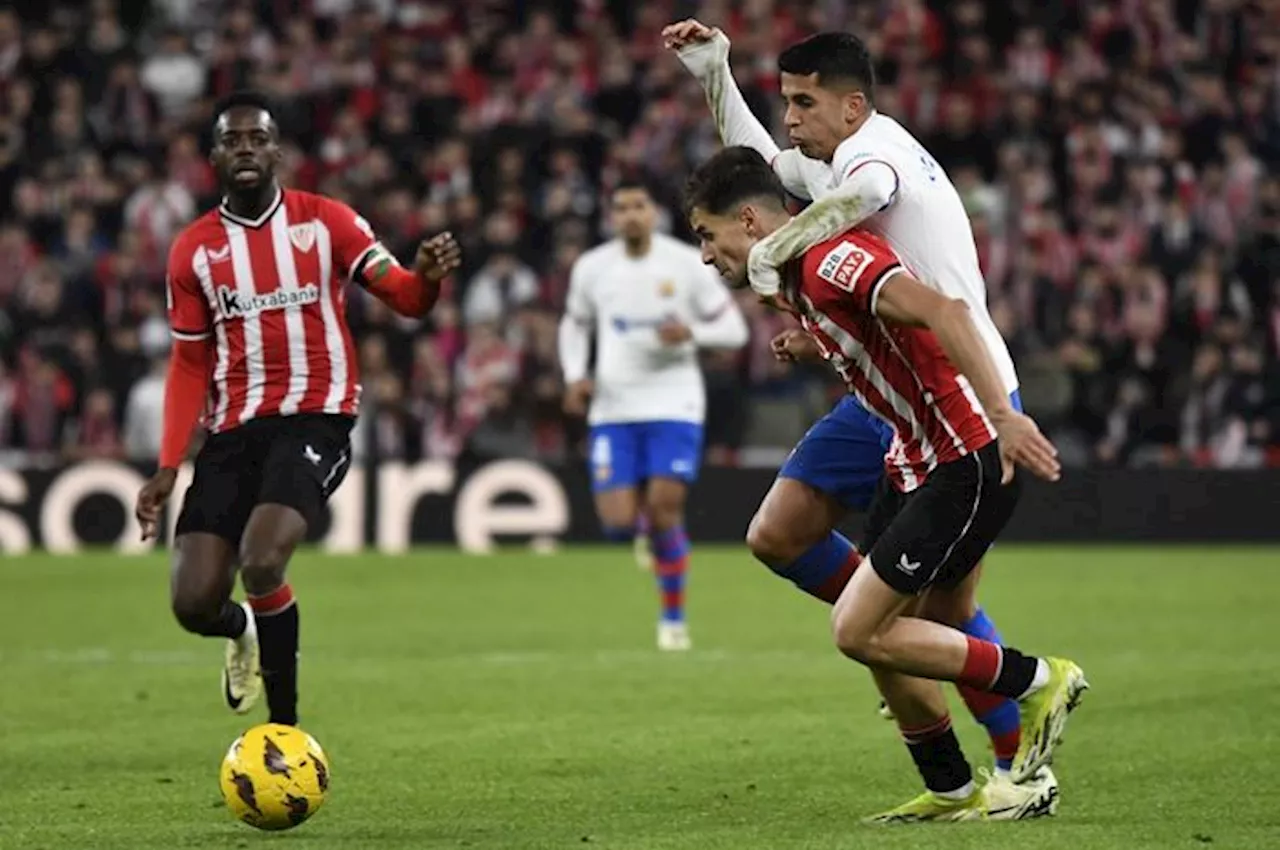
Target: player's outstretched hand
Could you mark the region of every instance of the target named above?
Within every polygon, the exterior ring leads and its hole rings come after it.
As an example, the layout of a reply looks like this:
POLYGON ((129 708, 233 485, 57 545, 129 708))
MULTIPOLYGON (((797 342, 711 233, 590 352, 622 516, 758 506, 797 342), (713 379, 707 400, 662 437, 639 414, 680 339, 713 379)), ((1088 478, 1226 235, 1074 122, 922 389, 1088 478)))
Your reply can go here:
POLYGON ((997 431, 1002 467, 1002 483, 1007 484, 1013 479, 1015 466, 1022 466, 1044 480, 1057 482, 1061 475, 1061 465, 1058 459, 1058 451, 1041 432, 1035 422, 1030 417, 1015 411, 994 424, 997 431))
POLYGON ((176 469, 159 469, 143 487, 138 496, 134 513, 142 528, 142 540, 149 540, 158 537, 158 520, 160 511, 171 495, 176 483, 176 469))
POLYGON ((424 279, 438 283, 461 265, 461 249, 451 233, 445 232, 422 242, 419 246, 416 257, 415 265, 418 272, 424 279))
POLYGON ((784 362, 798 362, 822 360, 822 355, 817 343, 810 334, 799 328, 790 328, 780 333, 773 338, 770 343, 771 349, 777 360, 784 362))
POLYGON ((589 379, 582 379, 571 384, 566 388, 563 406, 566 413, 575 417, 582 417, 586 415, 589 401, 594 391, 593 382, 589 379))

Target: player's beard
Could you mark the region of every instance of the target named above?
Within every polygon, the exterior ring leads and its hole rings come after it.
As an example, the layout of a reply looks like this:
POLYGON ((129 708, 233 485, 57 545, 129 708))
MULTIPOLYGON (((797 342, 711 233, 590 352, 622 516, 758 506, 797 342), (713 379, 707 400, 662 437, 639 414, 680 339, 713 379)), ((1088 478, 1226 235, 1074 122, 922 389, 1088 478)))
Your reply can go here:
POLYGON ((647 252, 651 239, 650 234, 646 233, 633 234, 624 232, 623 239, 628 254, 637 255, 647 252))

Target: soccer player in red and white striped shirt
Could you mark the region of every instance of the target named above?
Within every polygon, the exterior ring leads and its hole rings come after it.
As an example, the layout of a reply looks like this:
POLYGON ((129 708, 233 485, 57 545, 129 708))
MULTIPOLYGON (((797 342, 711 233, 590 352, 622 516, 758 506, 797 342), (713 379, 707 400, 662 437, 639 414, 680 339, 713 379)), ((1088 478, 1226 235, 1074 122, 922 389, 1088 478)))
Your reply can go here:
MULTIPOLYGON (((969 575, 1011 516, 1018 494, 1015 464, 1051 481, 1061 474, 1055 450, 1031 419, 1013 409, 997 368, 962 300, 949 298, 915 280, 883 240, 856 228, 811 248, 790 269, 780 293, 768 297, 797 316, 823 357, 831 363, 863 405, 893 427, 895 436, 860 550, 866 554, 834 606, 834 640, 846 655, 872 668, 925 782, 927 793, 875 820, 1021 819, 1051 812, 1030 786, 991 782, 977 788, 950 725, 941 689, 928 679, 954 682, 1019 701, 1023 739, 1014 762, 1014 783, 1024 780, 1049 761, 1067 717, 1087 685, 1078 666, 1066 660, 1029 656, 917 616, 903 616, 927 589, 930 601, 960 607, 975 589, 969 575)), ((691 179, 685 205, 707 261, 734 285, 745 286, 751 246, 789 221, 784 187, 763 157, 749 148, 728 147, 703 165, 691 179)))
POLYGON ((344 478, 350 459, 349 435, 361 400, 355 350, 346 319, 346 283, 356 282, 404 317, 423 317, 435 304, 443 278, 460 263, 459 247, 448 233, 421 243, 413 271, 404 269, 376 238, 367 222, 342 202, 280 187, 274 173, 281 157, 278 128, 263 97, 245 93, 232 96, 217 107, 211 156, 225 197, 221 205, 184 228, 171 246, 167 274, 168 305, 174 343, 165 389, 163 437, 157 472, 139 494, 136 511, 146 539, 157 535, 159 514, 172 492, 194 428, 201 419, 210 435, 195 460, 194 476, 177 522, 171 595, 175 618, 191 633, 229 639, 223 678, 224 701, 236 713, 248 712, 265 687, 271 722, 297 724, 298 608, 284 574, 291 554, 322 516, 325 503, 344 478), (237 566, 249 601, 239 606, 230 600, 237 566))

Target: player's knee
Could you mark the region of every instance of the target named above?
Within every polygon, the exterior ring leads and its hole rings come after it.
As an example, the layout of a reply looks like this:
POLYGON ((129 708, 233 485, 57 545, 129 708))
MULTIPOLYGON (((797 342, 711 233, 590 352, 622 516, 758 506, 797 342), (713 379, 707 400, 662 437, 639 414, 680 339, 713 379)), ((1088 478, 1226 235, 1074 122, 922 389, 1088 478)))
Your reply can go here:
POLYGON ((223 600, 210 593, 204 593, 179 590, 173 594, 171 601, 171 609, 177 621, 186 631, 196 634, 206 634, 218 618, 223 600))
POLYGON ((242 546, 240 553, 241 576, 245 588, 250 594, 259 595, 272 592, 283 583, 286 566, 292 553, 292 546, 269 542, 242 546))
POLYGON ((852 659, 869 666, 878 666, 886 660, 883 648, 876 633, 868 629, 848 612, 847 608, 837 605, 832 612, 832 628, 834 641, 841 653, 852 659))
POLYGON ((679 500, 667 497, 658 497, 646 501, 645 512, 653 531, 666 531, 680 526, 683 522, 683 503, 679 500))
POLYGON ((804 549, 798 546, 792 534, 778 524, 770 521, 768 515, 758 511, 753 517, 747 530, 746 543, 755 558, 772 569, 790 563, 803 554, 804 549))

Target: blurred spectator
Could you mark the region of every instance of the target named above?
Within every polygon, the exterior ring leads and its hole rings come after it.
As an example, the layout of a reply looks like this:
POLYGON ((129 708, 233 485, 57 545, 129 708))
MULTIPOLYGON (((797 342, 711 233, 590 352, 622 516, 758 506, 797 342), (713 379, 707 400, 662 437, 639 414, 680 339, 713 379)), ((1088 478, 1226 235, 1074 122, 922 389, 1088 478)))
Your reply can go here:
POLYGON ((179 117, 189 104, 204 92, 206 71, 205 64, 190 49, 187 37, 180 31, 169 31, 162 35, 156 48, 142 65, 140 79, 143 86, 156 100, 163 114, 170 118, 179 117))
POLYGON ((132 461, 152 464, 159 455, 162 440, 163 398, 168 359, 155 358, 148 373, 135 383, 130 390, 125 409, 123 423, 123 445, 126 456, 132 461))
MULTIPOLYGON (((779 133, 775 57, 787 42, 818 28, 848 28, 866 37, 880 68, 877 107, 907 124, 948 170, 969 212, 994 316, 1019 360, 1028 402, 1076 462, 1246 465, 1280 460, 1280 24, 1276 4, 1209 0, 1035 4, 921 0, 847 4, 830 0, 692 0, 680 4, 437 2, 318 0, 305 4, 173 0, 126 5, 100 0, 75 14, 21 18, 38 4, 0 9, 0 416, 0 446, 76 456, 154 455, 163 385, 165 259, 174 234, 219 199, 206 153, 210 103, 237 87, 256 86, 273 95, 286 140, 280 171, 288 185, 334 194, 361 211, 405 264, 423 234, 450 229, 465 247, 465 265, 425 323, 404 322, 356 290, 349 305, 365 368, 366 412, 356 436, 357 457, 450 458, 464 452, 565 458, 580 448, 581 424, 562 420, 552 332, 572 263, 607 235, 599 203, 622 174, 643 170, 664 202, 663 227, 687 236, 677 205, 683 178, 718 144, 702 92, 660 45, 656 32, 673 17, 695 13, 731 34, 733 71, 753 112, 779 133)), ((779 364, 767 344, 790 320, 743 297, 752 343, 738 355, 708 355, 708 456, 733 463, 759 438, 784 446, 837 388, 828 370, 779 364)))

